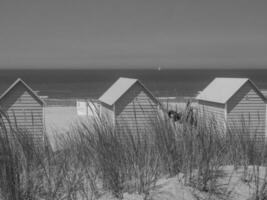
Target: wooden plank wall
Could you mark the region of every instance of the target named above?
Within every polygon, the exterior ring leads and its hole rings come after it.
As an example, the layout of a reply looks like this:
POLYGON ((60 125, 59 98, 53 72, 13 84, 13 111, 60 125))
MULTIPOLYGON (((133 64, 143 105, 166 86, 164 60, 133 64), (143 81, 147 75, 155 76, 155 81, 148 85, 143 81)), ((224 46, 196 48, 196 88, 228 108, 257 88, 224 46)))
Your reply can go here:
POLYGON ((36 143, 42 142, 43 144, 44 131, 43 106, 36 99, 36 98, 31 95, 22 84, 18 84, 1 100, 0 105, 2 110, 8 114, 11 124, 18 129, 26 132, 31 135, 36 143))
POLYGON ((151 96, 149 92, 145 89, 137 82, 123 95, 121 99, 117 101, 115 105, 116 121, 116 125, 117 129, 121 129, 121 130, 125 129, 129 130, 133 133, 142 133, 151 131, 153 124, 157 118, 158 108, 158 102, 151 96))
POLYGON ((114 116, 115 114, 113 110, 113 106, 110 106, 102 102, 101 101, 100 113, 102 119, 103 117, 103 119, 108 121, 110 123, 114 124, 114 116))
POLYGON ((229 125, 236 126, 234 125, 241 126, 243 121, 247 124, 247 128, 249 128, 251 133, 256 133, 260 137, 265 137, 266 110, 266 107, 265 102, 261 97, 256 91, 249 81, 229 100, 227 107, 228 116, 227 119, 229 125))
POLYGON ((205 101, 199 100, 198 104, 198 108, 201 116, 208 119, 209 120, 215 120, 218 125, 220 129, 224 129, 225 127, 226 122, 225 115, 225 105, 223 104, 212 102, 205 101))

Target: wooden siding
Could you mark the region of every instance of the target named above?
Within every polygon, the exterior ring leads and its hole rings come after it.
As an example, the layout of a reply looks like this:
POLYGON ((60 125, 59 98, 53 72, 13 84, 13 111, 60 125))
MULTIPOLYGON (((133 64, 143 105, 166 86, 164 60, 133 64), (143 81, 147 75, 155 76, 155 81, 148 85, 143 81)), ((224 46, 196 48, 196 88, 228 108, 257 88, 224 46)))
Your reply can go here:
POLYGON ((147 132, 151 131, 151 125, 157 117, 158 103, 151 95, 146 89, 137 82, 116 102, 115 107, 116 124, 117 130, 125 129, 129 130, 133 133, 140 133, 147 132))
POLYGON ((245 122, 246 126, 252 134, 257 133, 257 136, 263 137, 265 136, 265 132, 266 106, 265 102, 252 85, 252 84, 248 82, 228 101, 227 106, 227 111, 228 115, 227 119, 229 125, 232 126, 241 126, 243 122, 244 124, 245 122))
POLYGON ((44 135, 43 107, 28 91, 23 84, 18 84, 0 101, 1 108, 8 116, 13 127, 15 127, 21 131, 25 131, 32 136, 34 140, 38 143, 43 143, 44 135))
POLYGON ((216 120, 216 122, 219 126, 221 128, 225 128, 226 119, 225 116, 226 113, 225 109, 225 105, 223 104, 212 102, 205 101, 199 100, 198 102, 199 110, 200 114, 204 117, 211 120, 216 120))
POLYGON ((114 111, 113 106, 110 106, 102 102, 101 103, 101 109, 100 107, 101 117, 105 120, 106 120, 110 123, 114 124, 114 118, 115 114, 114 111))

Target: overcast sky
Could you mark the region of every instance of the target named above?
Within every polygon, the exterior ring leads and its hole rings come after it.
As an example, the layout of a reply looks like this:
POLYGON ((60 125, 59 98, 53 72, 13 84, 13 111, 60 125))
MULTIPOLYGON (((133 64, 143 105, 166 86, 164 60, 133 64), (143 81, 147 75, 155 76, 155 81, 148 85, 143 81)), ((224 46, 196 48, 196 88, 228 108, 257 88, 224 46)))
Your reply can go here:
POLYGON ((226 67, 267 67, 267 0, 262 0, 0 0, 0 68, 12 67, 17 68, 33 67, 38 68, 70 68, 79 67, 83 68, 106 67, 155 67, 159 66, 170 67, 226 67))

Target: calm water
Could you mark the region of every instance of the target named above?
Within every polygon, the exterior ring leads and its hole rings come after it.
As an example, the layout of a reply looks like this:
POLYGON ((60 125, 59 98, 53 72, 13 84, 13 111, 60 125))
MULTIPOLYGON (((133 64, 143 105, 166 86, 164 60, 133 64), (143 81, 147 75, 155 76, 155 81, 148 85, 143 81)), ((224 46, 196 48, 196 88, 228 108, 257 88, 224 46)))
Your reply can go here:
POLYGON ((267 89, 267 70, 163 70, 159 71, 155 70, 2 70, 0 74, 0 92, 4 91, 16 78, 20 77, 28 83, 34 90, 38 90, 40 95, 49 96, 49 98, 98 98, 115 80, 121 76, 127 77, 138 78, 157 96, 195 96, 199 90, 201 90, 215 77, 249 77, 262 89, 267 89))

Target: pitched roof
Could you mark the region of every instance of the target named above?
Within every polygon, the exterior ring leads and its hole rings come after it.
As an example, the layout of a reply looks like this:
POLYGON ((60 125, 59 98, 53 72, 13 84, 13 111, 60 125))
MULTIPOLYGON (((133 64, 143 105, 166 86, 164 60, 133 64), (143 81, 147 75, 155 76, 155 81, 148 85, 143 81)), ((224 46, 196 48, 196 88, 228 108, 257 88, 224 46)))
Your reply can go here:
POLYGON ((99 99, 99 101, 100 101, 111 106, 115 104, 123 95, 124 94, 136 83, 139 83, 151 96, 153 98, 160 104, 158 101, 148 89, 137 79, 120 77, 99 99))
POLYGON ((262 98, 265 100, 265 98, 260 91, 255 85, 252 81, 247 78, 215 78, 196 98, 197 100, 201 100, 219 103, 225 104, 245 83, 249 81, 253 86, 262 98))
POLYGON ((109 105, 113 105, 128 89, 138 81, 137 79, 127 78, 120 78, 99 98, 100 101, 109 105))
POLYGON ((2 100, 15 86, 16 88, 16 85, 21 84, 25 85, 24 86, 30 94, 32 94, 40 104, 45 105, 45 102, 36 94, 37 93, 33 91, 22 79, 18 78, 0 97, 0 100, 2 100))

